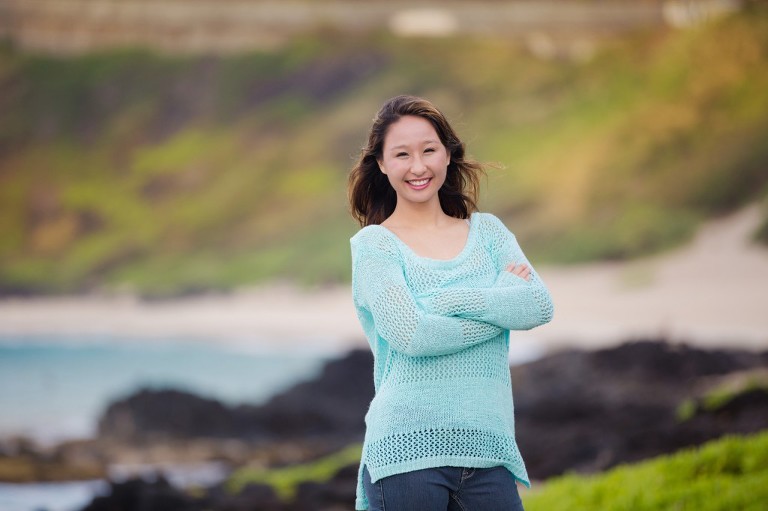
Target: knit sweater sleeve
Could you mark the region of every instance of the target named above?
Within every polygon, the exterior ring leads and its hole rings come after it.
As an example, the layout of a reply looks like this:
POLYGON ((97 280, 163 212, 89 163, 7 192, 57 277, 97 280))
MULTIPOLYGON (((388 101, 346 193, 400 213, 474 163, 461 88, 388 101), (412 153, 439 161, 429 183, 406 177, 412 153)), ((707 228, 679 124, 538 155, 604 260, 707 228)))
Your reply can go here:
POLYGON ((441 315, 427 312, 413 294, 407 283, 401 261, 390 252, 366 244, 353 237, 352 247, 353 265, 353 295, 357 307, 361 307, 370 313, 377 332, 394 349, 410 356, 430 356, 451 354, 497 337, 503 332, 503 328, 476 319, 441 315))
POLYGON ((554 308, 549 292, 541 279, 524 254, 515 237, 497 217, 485 213, 485 233, 488 248, 494 261, 498 275, 493 286, 488 288, 452 288, 438 291, 421 301, 434 313, 484 321, 508 330, 527 330, 548 323, 553 317, 554 308), (506 266, 511 263, 526 263, 531 270, 530 280, 523 279, 505 270, 506 266))

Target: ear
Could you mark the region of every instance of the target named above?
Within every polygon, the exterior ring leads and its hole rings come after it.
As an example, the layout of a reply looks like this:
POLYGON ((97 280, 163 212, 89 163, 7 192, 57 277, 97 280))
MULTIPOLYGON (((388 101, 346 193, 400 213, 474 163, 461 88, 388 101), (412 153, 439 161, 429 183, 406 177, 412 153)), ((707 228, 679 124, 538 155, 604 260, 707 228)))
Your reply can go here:
POLYGON ((386 175, 387 172, 386 171, 382 162, 382 160, 377 160, 377 163, 381 172, 386 175))

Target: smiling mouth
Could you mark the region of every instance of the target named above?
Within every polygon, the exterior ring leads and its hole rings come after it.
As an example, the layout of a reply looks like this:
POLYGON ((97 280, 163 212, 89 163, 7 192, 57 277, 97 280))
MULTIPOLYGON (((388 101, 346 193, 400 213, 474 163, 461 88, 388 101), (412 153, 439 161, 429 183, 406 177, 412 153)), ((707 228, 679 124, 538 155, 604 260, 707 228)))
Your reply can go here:
POLYGON ((405 181, 412 187, 417 188, 424 188, 430 182, 432 178, 425 178, 423 179, 405 181))

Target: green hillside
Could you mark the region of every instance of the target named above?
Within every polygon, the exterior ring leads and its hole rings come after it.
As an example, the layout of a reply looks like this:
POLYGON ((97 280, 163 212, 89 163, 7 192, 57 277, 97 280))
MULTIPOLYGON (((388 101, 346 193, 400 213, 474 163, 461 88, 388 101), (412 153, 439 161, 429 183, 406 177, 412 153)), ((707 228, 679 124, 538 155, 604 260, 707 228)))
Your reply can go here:
POLYGON ((447 113, 477 159, 502 164, 489 169, 481 208, 504 217, 534 261, 567 262, 635 257, 677 244, 690 237, 698 222, 768 196, 768 9, 753 6, 750 11, 690 30, 638 34, 606 44, 588 62, 539 61, 514 42, 485 39, 398 39, 387 36, 353 36, 325 33, 303 38, 280 50, 229 57, 161 57, 136 50, 63 59, 19 53, 7 44, 0 52, 0 293, 56 293, 119 288, 157 296, 233 287, 279 277, 307 284, 346 281, 349 275, 348 239, 357 228, 346 212, 346 177, 379 104, 397 93, 413 93, 429 97, 447 113))

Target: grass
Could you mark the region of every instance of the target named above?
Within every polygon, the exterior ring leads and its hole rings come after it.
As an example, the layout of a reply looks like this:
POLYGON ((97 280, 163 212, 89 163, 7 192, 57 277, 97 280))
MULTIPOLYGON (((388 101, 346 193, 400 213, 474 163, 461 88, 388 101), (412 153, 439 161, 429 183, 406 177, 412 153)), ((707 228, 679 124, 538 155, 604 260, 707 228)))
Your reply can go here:
POLYGON ((679 421, 685 421, 695 416, 698 411, 711 412, 715 412, 727 405, 733 400, 744 394, 756 391, 768 393, 768 373, 764 372, 756 372, 734 380, 727 381, 711 389, 704 395, 696 399, 688 399, 679 405, 676 411, 676 416, 679 421))
POLYGON ((728 437, 708 443, 700 447, 630 465, 620 466, 604 473, 591 476, 567 475, 547 481, 541 488, 522 494, 526 511, 553 510, 579 511, 599 509, 603 511, 659 511, 663 510, 730 511, 761 511, 768 500, 768 431, 756 435, 744 437, 728 437))
POLYGON ((226 488, 232 493, 237 494, 250 483, 267 484, 273 487, 280 498, 287 501, 294 497, 299 484, 306 482, 315 482, 320 483, 327 482, 342 468, 346 466, 359 463, 362 450, 361 444, 354 444, 338 452, 315 461, 304 464, 274 469, 266 469, 242 468, 235 472, 226 483, 226 488))

